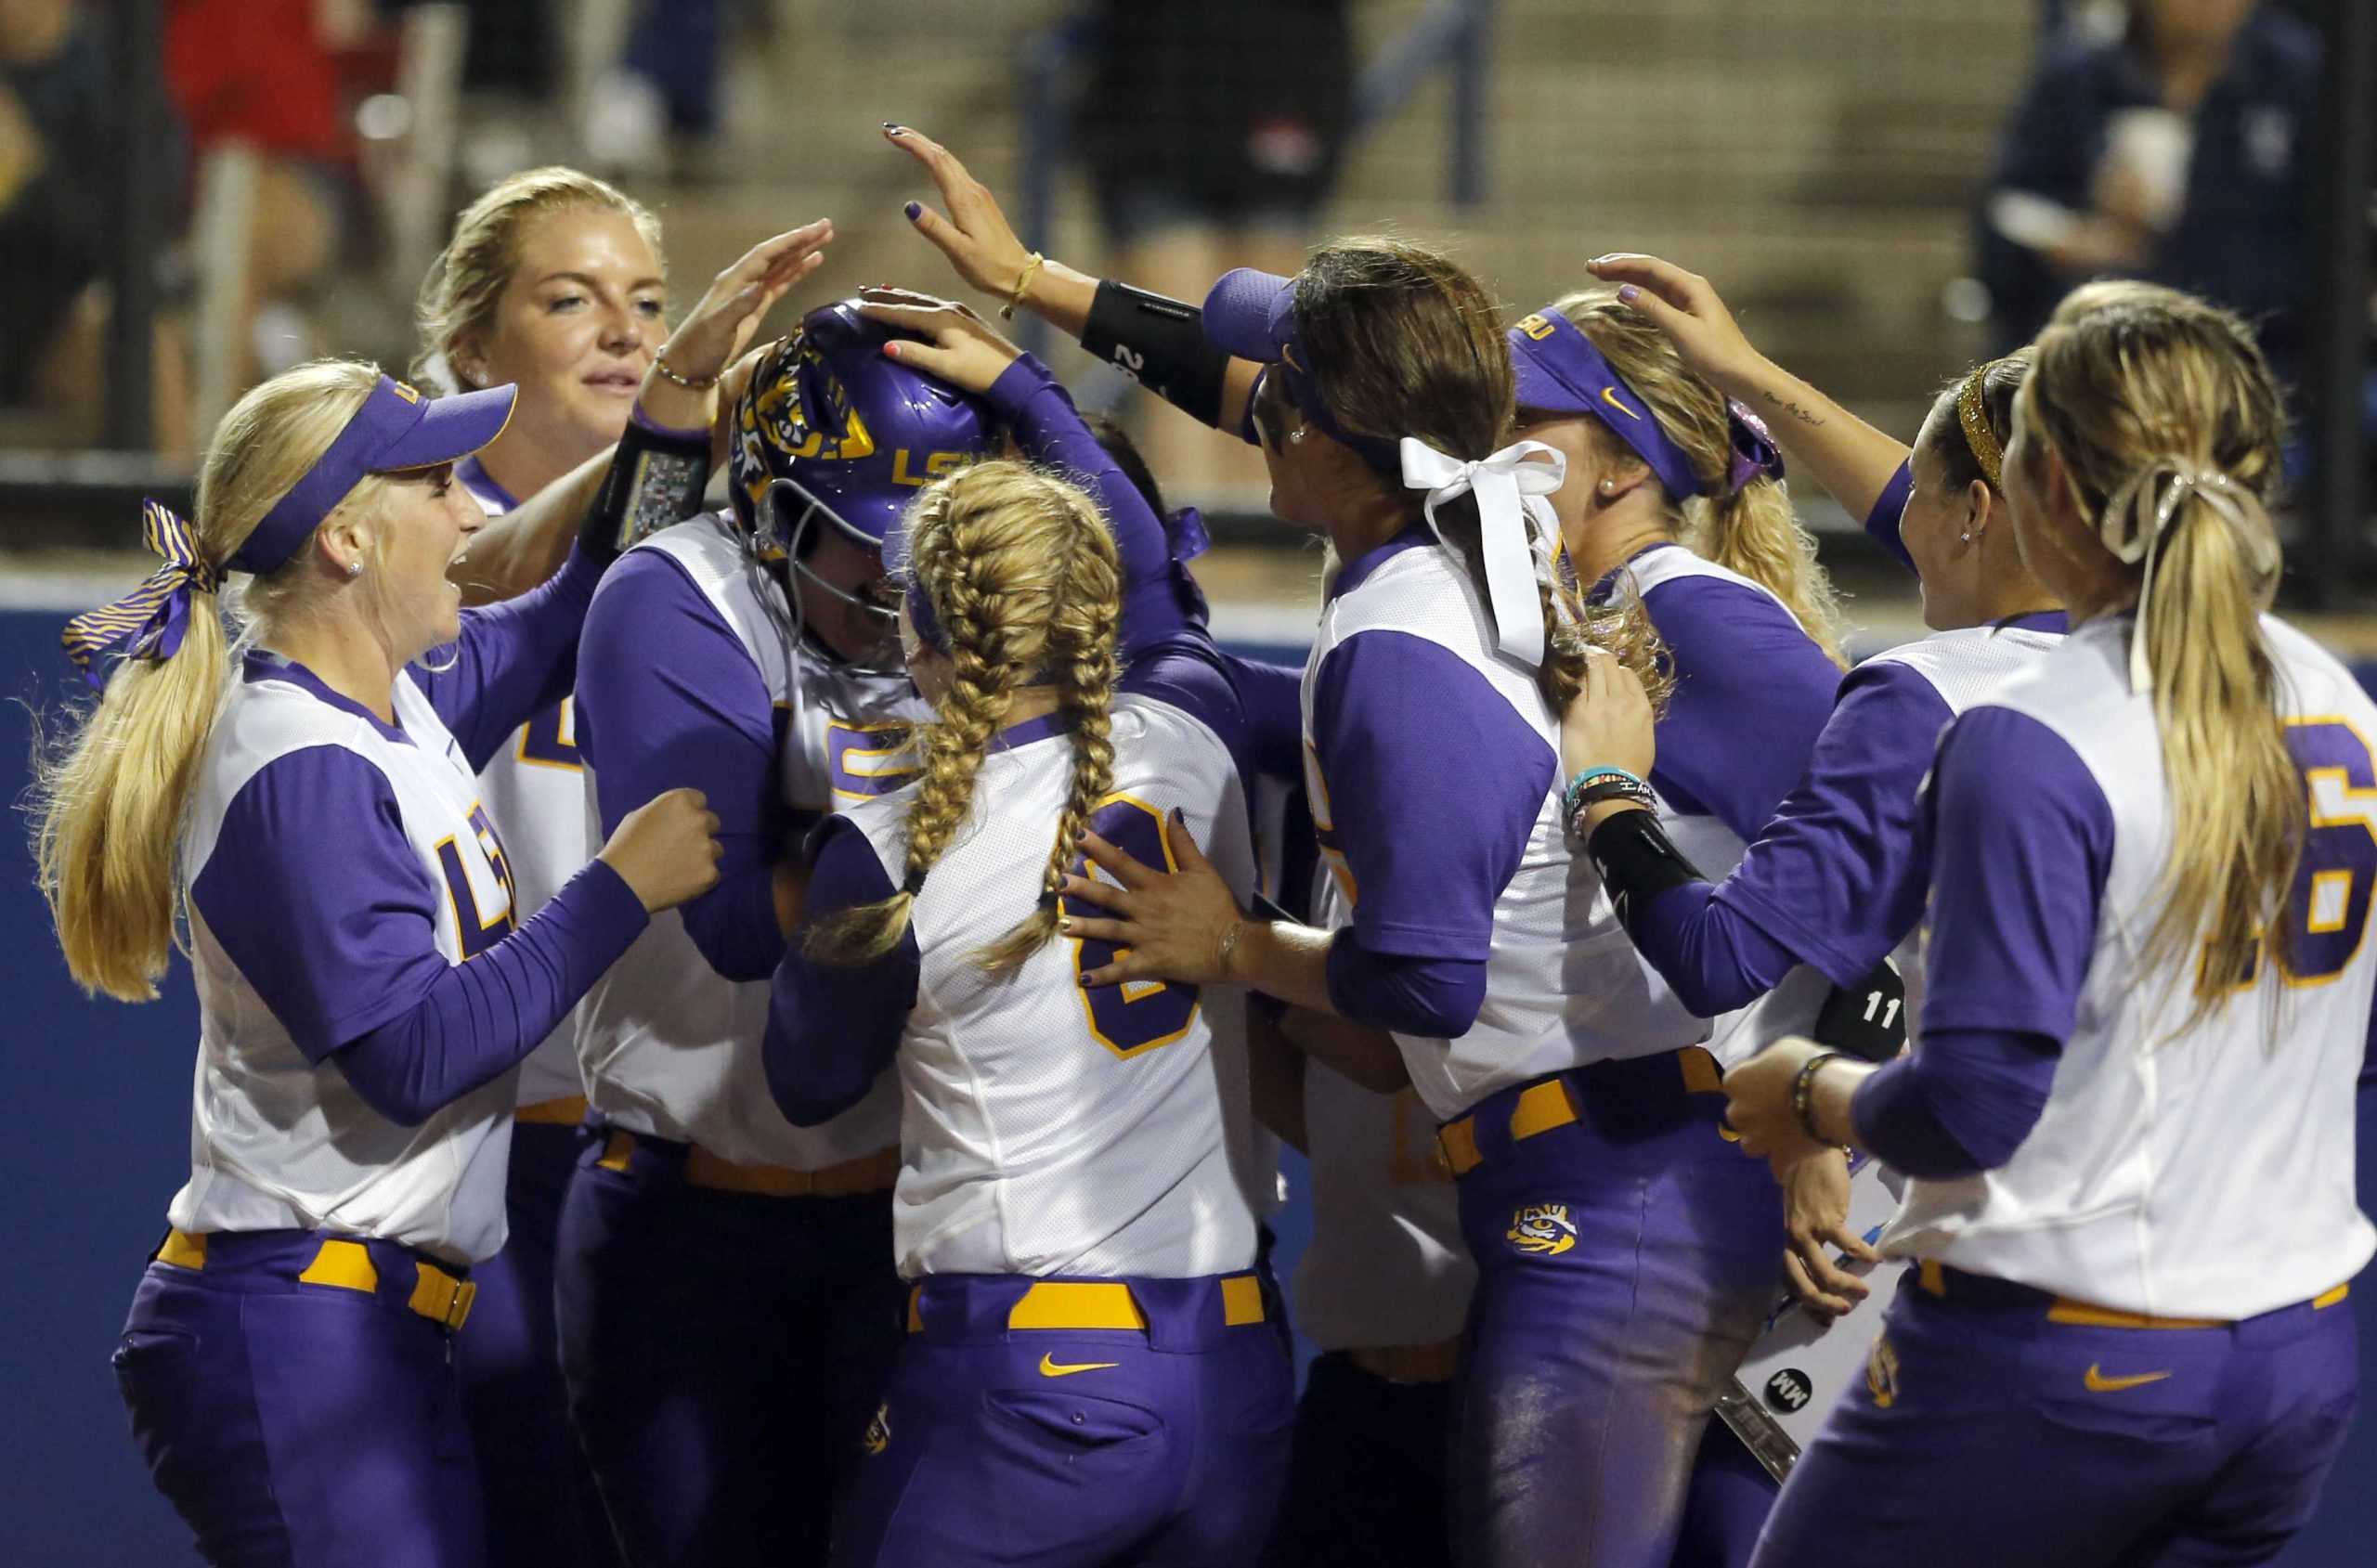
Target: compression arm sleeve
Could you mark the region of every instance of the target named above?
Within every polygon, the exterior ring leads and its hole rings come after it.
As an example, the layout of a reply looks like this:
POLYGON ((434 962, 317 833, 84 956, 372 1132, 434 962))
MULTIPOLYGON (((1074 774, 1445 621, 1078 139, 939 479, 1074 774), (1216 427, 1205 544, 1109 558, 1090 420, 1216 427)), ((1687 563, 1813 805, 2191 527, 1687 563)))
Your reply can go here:
POLYGON ((1206 341, 1199 307, 1108 279, 1099 283, 1081 340, 1083 348, 1205 425, 1218 427, 1230 356, 1206 341))

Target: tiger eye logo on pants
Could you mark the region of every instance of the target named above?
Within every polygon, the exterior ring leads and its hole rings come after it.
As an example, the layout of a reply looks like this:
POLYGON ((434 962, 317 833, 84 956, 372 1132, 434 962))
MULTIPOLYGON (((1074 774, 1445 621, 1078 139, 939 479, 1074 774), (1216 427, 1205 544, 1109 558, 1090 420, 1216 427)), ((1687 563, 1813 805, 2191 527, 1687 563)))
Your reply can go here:
POLYGON ((1515 1212, 1513 1224, 1505 1238, 1518 1251, 1551 1257, 1566 1251, 1577 1243, 1578 1230, 1568 1216, 1567 1204, 1522 1205, 1515 1212))
POLYGON ((890 1433, 888 1419, 888 1401, 881 1405, 869 1421, 863 1435, 862 1445, 864 1452, 870 1456, 878 1456, 888 1448, 890 1433))

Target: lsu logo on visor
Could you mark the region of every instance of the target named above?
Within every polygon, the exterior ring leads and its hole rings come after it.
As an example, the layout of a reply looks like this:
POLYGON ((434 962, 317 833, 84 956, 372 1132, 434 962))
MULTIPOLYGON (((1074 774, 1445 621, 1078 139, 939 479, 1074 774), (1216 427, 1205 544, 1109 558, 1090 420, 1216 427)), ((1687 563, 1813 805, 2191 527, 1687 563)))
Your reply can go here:
POLYGON ((1511 1228, 1506 1233, 1506 1239, 1520 1252, 1553 1257, 1573 1249, 1578 1238, 1578 1229, 1568 1217, 1568 1205, 1562 1203, 1525 1205, 1516 1210, 1511 1228))

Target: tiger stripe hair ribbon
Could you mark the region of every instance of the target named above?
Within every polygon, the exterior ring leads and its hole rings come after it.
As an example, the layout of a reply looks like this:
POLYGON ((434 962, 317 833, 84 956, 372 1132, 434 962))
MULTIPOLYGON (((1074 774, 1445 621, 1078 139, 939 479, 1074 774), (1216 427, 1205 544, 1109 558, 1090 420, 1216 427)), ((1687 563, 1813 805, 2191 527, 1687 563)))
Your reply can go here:
POLYGON ((221 582, 221 571, 200 556, 189 525, 163 504, 149 499, 143 505, 143 542, 166 563, 128 595, 69 619, 61 634, 62 646, 94 689, 105 689, 109 672, 99 663, 104 654, 120 650, 123 658, 164 660, 177 653, 188 632, 193 592, 215 593, 221 582))

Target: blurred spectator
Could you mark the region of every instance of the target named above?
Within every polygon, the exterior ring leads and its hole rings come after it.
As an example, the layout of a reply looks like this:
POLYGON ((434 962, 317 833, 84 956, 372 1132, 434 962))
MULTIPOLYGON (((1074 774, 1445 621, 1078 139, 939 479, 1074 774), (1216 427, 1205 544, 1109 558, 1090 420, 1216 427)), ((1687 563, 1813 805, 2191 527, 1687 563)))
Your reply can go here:
MULTIPOLYGON (((102 273, 110 240, 109 184, 93 173, 113 166, 116 116, 110 113, 108 60, 97 24, 75 0, 0 0, 0 406, 35 406, 52 427, 42 437, 81 442, 96 439, 100 421, 107 315, 102 273)), ((188 452, 187 388, 177 338, 162 327, 154 348, 155 434, 161 450, 188 452)))
POLYGON ((2320 63, 2318 35, 2297 20, 2250 0, 2139 0, 2119 39, 2075 42, 2050 52, 2014 114, 1981 217, 1980 252, 2001 352, 2031 339, 2062 295, 2077 283, 2104 275, 2141 277, 2203 293, 2254 318, 2280 377, 2292 378, 2299 360, 2303 312, 2312 282, 2307 232, 2310 175, 2305 144, 2318 103, 2320 63))
POLYGON ((201 201, 209 156, 235 142, 252 148, 261 160, 245 260, 247 289, 239 340, 248 355, 239 378, 241 385, 323 351, 304 309, 309 292, 336 261, 344 216, 355 189, 353 137, 336 54, 362 44, 380 22, 371 0, 167 0, 164 40, 165 73, 170 93, 191 135, 201 201))
MULTIPOLYGON (((1075 140, 1089 168, 1112 257, 1111 276, 1197 303, 1222 271, 1242 265, 1293 274, 1337 176, 1350 119, 1354 71, 1351 33, 1344 0, 1101 0, 1096 10, 1095 56, 1075 140)), ((1257 453, 1239 450, 1188 421, 1159 417, 1144 421, 1137 434, 1155 471, 1184 494, 1208 496, 1220 485, 1260 486, 1264 471, 1257 453)))

